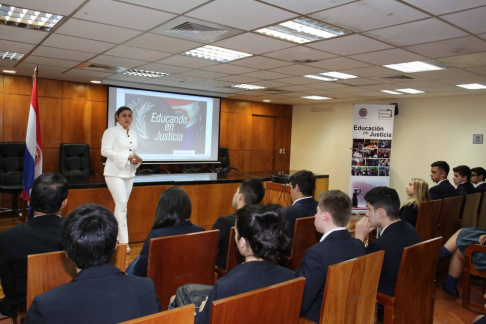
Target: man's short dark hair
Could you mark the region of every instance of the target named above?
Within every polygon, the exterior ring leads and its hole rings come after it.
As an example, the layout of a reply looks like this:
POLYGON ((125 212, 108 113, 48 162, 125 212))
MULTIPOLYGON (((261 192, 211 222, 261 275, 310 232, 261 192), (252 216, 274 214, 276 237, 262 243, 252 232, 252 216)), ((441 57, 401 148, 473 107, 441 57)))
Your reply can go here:
POLYGON ((390 220, 397 220, 399 216, 400 202, 399 196, 395 189, 393 189, 388 187, 383 186, 379 187, 376 187, 372 189, 365 194, 364 198, 375 210, 381 208, 385 210, 390 220))
POLYGON ((453 172, 457 173, 463 177, 467 177, 467 181, 470 181, 471 177, 471 170, 468 166, 464 165, 460 165, 458 166, 453 168, 453 172))
POLYGON ((265 189, 261 181, 257 179, 248 179, 243 181, 239 188, 239 192, 243 194, 244 200, 245 205, 250 205, 259 204, 265 196, 265 189))
POLYGON ((115 250, 118 232, 118 224, 113 214, 107 208, 94 204, 85 204, 72 211, 66 219, 61 230, 61 235, 62 243, 69 258, 73 260, 78 269, 84 269, 109 263, 112 256, 115 250))
POLYGON ((57 213, 60 209, 63 201, 68 197, 68 183, 65 177, 59 173, 55 172, 51 172, 42 174, 34 180, 34 181, 31 193, 31 203, 35 211, 47 214, 57 213))
POLYGON ((447 162, 443 161, 437 161, 433 163, 432 162, 431 167, 439 167, 437 168, 441 171, 444 171, 446 176, 447 177, 449 173, 450 169, 450 168, 447 162))
POLYGON ((315 189, 316 185, 316 178, 314 174, 310 171, 304 170, 300 170, 292 175, 290 178, 290 182, 293 189, 297 185, 298 185, 301 192, 304 196, 313 196, 314 194, 315 189))
POLYGON ((345 227, 350 219, 352 206, 351 201, 348 195, 339 190, 331 190, 326 192, 321 193, 319 197, 319 207, 321 211, 326 211, 330 213, 334 224, 340 227, 345 227))
POLYGON ((484 168, 480 167, 476 167, 471 169, 471 173, 473 172, 477 174, 478 177, 483 176, 482 181, 485 181, 486 177, 486 170, 484 168))

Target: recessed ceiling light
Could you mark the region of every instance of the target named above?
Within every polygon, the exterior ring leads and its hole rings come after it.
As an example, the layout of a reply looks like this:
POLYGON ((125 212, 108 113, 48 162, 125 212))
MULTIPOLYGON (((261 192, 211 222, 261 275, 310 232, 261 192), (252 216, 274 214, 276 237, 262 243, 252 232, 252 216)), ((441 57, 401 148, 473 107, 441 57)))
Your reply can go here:
POLYGON ((272 101, 270 100, 263 100, 263 102, 264 102, 268 103, 272 101))
POLYGON ((352 32, 308 18, 299 18, 275 25, 256 30, 256 32, 262 34, 275 38, 289 41, 300 44, 311 42, 319 40, 344 35, 352 32))
POLYGON ((350 79, 357 78, 357 76, 338 72, 328 72, 324 73, 320 73, 318 74, 334 78, 341 79, 350 79))
POLYGON ((229 87, 234 88, 248 90, 256 90, 265 89, 266 87, 252 85, 246 84, 240 84, 238 85, 233 85, 229 87))
POLYGON ((336 78, 326 77, 319 74, 317 75, 304 75, 303 77, 309 78, 311 79, 315 79, 323 81, 337 81, 338 79, 336 78))
POLYGON ((102 82, 98 80, 91 80, 90 82, 94 84, 101 84, 102 82))
POLYGON ((332 99, 332 98, 320 96, 303 96, 305 97, 301 97, 305 99, 317 100, 321 100, 332 99))
POLYGON ((165 76, 170 75, 171 74, 161 72, 151 71, 142 70, 136 69, 131 69, 126 71, 122 74, 126 75, 139 76, 144 77, 155 78, 159 78, 165 76))
POLYGON ((447 69, 452 67, 445 64, 434 61, 415 61, 413 62, 401 63, 397 64, 383 65, 383 67, 400 71, 406 73, 410 73, 441 70, 447 69))
POLYGON ((457 85, 455 86, 471 90, 486 89, 486 85, 477 83, 472 83, 474 84, 463 84, 457 85))
POLYGON ((423 91, 410 88, 406 88, 404 89, 396 89, 394 90, 402 92, 404 93, 413 94, 426 93, 423 91))
POLYGON ((379 90, 382 92, 390 94, 399 95, 404 94, 399 92, 388 90, 379 90))
POLYGON ((28 9, 21 8, 8 5, 0 4, 0 21, 3 21, 5 25, 23 28, 31 29, 35 29, 43 31, 49 31, 58 23, 64 18, 64 16, 28 9))
POLYGON ((0 58, 6 60, 18 61, 25 55, 23 54, 13 52, 1 51, 0 51, 0 58))
POLYGON ((254 56, 252 54, 236 51, 215 46, 210 45, 206 45, 180 54, 184 55, 204 59, 212 61, 223 62, 228 62, 239 59, 247 57, 254 56))

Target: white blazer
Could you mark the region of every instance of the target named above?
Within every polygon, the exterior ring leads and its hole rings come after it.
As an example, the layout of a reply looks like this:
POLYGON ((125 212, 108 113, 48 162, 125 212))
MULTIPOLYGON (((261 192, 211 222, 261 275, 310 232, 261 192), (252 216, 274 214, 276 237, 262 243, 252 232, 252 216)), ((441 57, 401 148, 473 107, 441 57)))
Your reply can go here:
POLYGON ((137 145, 137 133, 130 126, 128 133, 126 131, 120 124, 116 123, 116 125, 108 128, 105 131, 102 138, 101 155, 107 158, 104 170, 104 176, 111 176, 123 178, 131 178, 135 176, 135 171, 140 164, 135 165, 131 164, 128 160, 129 155, 136 153, 137 145))

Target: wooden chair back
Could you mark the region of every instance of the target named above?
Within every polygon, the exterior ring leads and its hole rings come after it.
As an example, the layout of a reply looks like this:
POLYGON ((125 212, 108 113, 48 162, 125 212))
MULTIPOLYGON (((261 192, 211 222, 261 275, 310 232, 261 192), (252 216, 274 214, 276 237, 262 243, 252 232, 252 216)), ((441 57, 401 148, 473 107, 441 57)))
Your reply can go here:
POLYGON ((464 264, 465 270, 462 278, 463 282, 462 293, 462 307, 476 311, 481 313, 486 314, 486 309, 484 304, 479 304, 475 302, 470 300, 470 296, 471 292, 470 288, 471 284, 470 280, 472 275, 483 278, 483 290, 484 288, 484 281, 486 278, 486 270, 478 270, 472 262, 472 257, 473 253, 486 253, 486 246, 479 244, 470 244, 466 249, 464 255, 464 264))
POLYGON ((481 198, 481 193, 472 194, 466 195, 464 207, 462 211, 462 218, 461 227, 465 228, 474 227, 478 227, 478 214, 479 206, 481 198))
POLYGON ((376 296, 385 251, 379 251, 364 256, 329 266, 328 270, 320 319, 319 323, 339 323, 348 324, 357 323, 370 324, 374 323, 376 296))
POLYGON ((419 209, 416 226, 416 230, 421 241, 425 241, 437 237, 437 229, 441 208, 442 203, 442 199, 438 200, 435 200, 423 202, 419 205, 419 209))
POLYGON ((226 298, 215 301, 211 304, 204 307, 212 306, 210 324, 223 324, 228 323, 237 324, 258 323, 293 324, 298 323, 303 294, 305 283, 305 279, 301 277, 282 283, 226 298))
POLYGON ((478 214, 479 221, 478 219, 478 227, 482 228, 486 228, 486 192, 484 192, 483 191, 478 214))
POLYGON ((445 243, 457 230, 458 228, 458 221, 460 216, 463 199, 461 195, 456 197, 444 198, 442 204, 439 220, 439 236, 442 236, 445 243))
POLYGON ((225 275, 233 268, 245 261, 245 258, 240 254, 236 244, 235 237, 236 236, 234 227, 231 227, 229 238, 228 248, 227 255, 226 269, 221 268, 216 266, 215 270, 217 274, 218 280, 225 275))
POLYGON ((163 311, 167 309, 170 297, 176 293, 177 288, 185 284, 191 283, 211 285, 214 284, 214 275, 216 258, 219 234, 219 230, 208 231, 151 239, 149 250, 147 277, 151 278, 154 282, 157 294, 161 303, 163 311))
MULTIPOLYGON (((27 267, 27 290, 26 309, 28 310, 32 302, 36 296, 59 286, 70 282, 77 275, 75 263, 67 257, 64 251, 53 252, 31 255, 28 256, 27 267)), ((127 244, 119 244, 118 247, 112 257, 111 262, 121 270, 125 272, 126 264, 126 256, 127 244)))
POLYGON ((185 306, 166 311, 161 312, 154 314, 131 320, 119 323, 120 324, 194 324, 195 305, 191 304, 185 306))
POLYGON ((292 242, 290 259, 288 263, 288 268, 295 270, 299 267, 305 253, 309 248, 318 243, 322 235, 316 231, 314 223, 314 216, 297 219, 294 230, 294 234, 292 242))
POLYGON ((404 249, 401 260, 400 267, 396 284, 394 297, 378 294, 378 300, 381 304, 384 296, 388 301, 383 303, 385 307, 384 324, 406 324, 410 323, 425 324, 430 324, 433 322, 434 300, 435 273, 443 240, 441 236, 433 239, 410 246, 404 249), (420 308, 420 312, 411 311, 411 310, 420 308))

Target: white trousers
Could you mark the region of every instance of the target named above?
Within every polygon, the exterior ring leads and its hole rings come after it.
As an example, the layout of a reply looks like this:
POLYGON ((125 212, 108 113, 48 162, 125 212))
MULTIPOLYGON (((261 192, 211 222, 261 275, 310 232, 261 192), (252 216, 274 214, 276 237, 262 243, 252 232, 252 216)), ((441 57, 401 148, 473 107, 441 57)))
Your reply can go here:
POLYGON ((130 194, 132 190, 134 178, 121 178, 117 177, 105 176, 105 180, 108 188, 113 198, 115 205, 114 215, 117 220, 118 224, 118 243, 128 243, 127 213, 127 205, 130 194))

